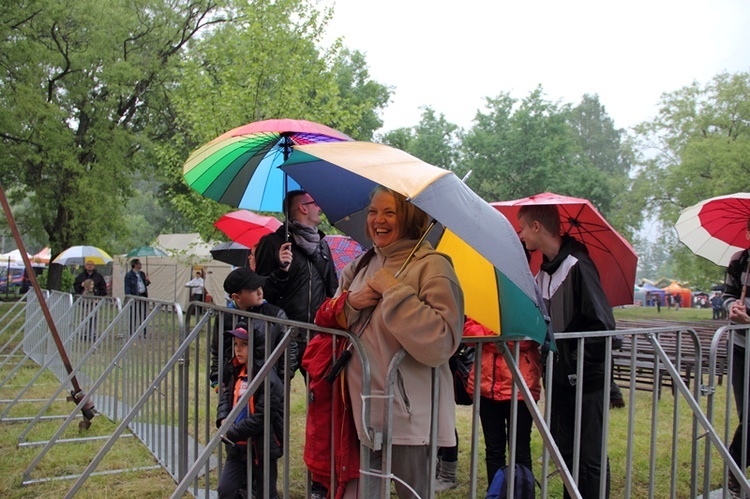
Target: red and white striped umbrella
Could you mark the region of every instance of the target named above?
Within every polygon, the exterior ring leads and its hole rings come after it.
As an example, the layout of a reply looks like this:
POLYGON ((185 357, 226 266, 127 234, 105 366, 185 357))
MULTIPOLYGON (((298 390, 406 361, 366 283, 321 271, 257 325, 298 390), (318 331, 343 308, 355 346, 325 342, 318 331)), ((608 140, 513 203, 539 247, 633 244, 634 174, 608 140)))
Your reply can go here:
POLYGON ((750 241, 747 237, 750 218, 750 193, 741 192, 733 194, 711 198, 700 202, 682 211, 675 226, 680 240, 694 253, 707 259, 720 266, 727 266, 733 254, 743 250, 750 246, 750 241))

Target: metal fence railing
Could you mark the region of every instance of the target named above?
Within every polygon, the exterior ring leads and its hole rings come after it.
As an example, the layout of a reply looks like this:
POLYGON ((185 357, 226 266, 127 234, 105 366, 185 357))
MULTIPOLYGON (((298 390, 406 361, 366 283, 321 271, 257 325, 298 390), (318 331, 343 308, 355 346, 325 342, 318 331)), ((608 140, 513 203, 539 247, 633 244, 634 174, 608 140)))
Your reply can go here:
MULTIPOLYGON (((286 332, 278 346, 264 345, 266 361, 237 405, 241 405, 261 387, 278 361, 291 362, 289 350, 296 327, 350 338, 369 380, 368 353, 354 335, 202 303, 193 325, 187 327, 183 318, 196 316, 193 303, 184 315, 178 304, 131 297, 121 306, 115 300, 73 300, 64 294, 52 293, 48 299, 73 365, 73 373, 59 372, 41 317, 33 314, 33 299, 23 306, 27 318, 36 317, 37 324, 24 324, 23 360, 8 361, 3 372, 28 359, 53 372, 60 383, 48 404, 66 389, 73 374, 85 385, 86 395, 48 441, 28 442, 29 433, 42 419, 49 406, 42 407, 22 433, 20 444, 43 447, 24 473, 24 483, 29 485, 48 478, 35 476, 34 471, 63 434, 87 400, 93 400, 96 410, 118 424, 112 434, 102 437, 102 445, 84 469, 67 477, 74 480, 67 497, 77 493, 91 475, 114 472, 100 469, 104 458, 124 435, 131 434, 141 441, 177 484, 172 496, 212 497, 226 458, 221 436, 239 411, 233 411, 218 430, 215 421, 218 396, 209 382, 212 337, 218 338, 218 368, 224 365, 223 333, 242 320, 254 321, 266 329, 278 324, 286 332)), ((715 361, 705 374, 702 367, 705 354, 695 331, 677 326, 613 331, 557 334, 557 340, 575 342, 579 380, 583 374, 586 343, 603 342, 605 355, 604 386, 609 386, 615 367, 620 386, 626 390, 627 410, 612 415, 607 397, 602 401, 601 470, 612 469, 611 497, 687 497, 708 496, 714 487, 727 492, 727 473, 742 478, 741 467, 732 460, 727 446, 738 420, 732 404, 732 381, 717 387, 715 361), (627 352, 619 353, 616 368, 611 346, 613 335, 624 335, 627 352), (623 451, 614 456, 609 452, 614 438, 623 451), (728 392, 722 408, 716 403, 718 393, 728 392), (671 397, 659 392, 662 385, 671 387, 671 397)), ((542 400, 535 404, 518 367, 520 351, 495 338, 470 337, 463 340, 476 346, 475 369, 482 371, 482 348, 495 341, 514 378, 514 389, 523 399, 512 397, 510 434, 512 443, 519 404, 525 404, 532 416, 540 444, 533 464, 543 497, 560 497, 565 489, 573 497, 582 497, 576 485, 581 467, 579 452, 574 451, 567 464, 550 429, 554 387, 553 352, 548 359, 542 400)), ((287 373, 284 380, 284 448, 278 471, 279 493, 286 498, 300 494, 299 473, 304 475, 303 493, 309 496, 309 478, 300 468, 301 447, 290 445, 292 408, 312 396, 305 390, 296 396, 287 373)), ((389 497, 393 478, 390 467, 391 427, 368 424, 360 450, 361 480, 382 480, 382 497, 389 497), (374 469, 369 461, 369 450, 383 450, 382 468, 374 469)), ((471 430, 459 440, 470 443, 468 496, 482 498, 489 479, 480 467, 480 398, 477 392, 470 410, 471 430)), ((714 360, 720 347, 732 351, 731 326, 718 329, 708 357, 714 360)), ((579 422, 582 414, 583 387, 578 384, 572 404, 579 422)), ((385 403, 385 414, 361 414, 366 423, 376 418, 389 422, 390 404, 385 403)), ((404 353, 393 358, 388 374, 394 380, 404 353)), ((574 448, 585 438, 578 423, 573 436, 574 448)), ((515 447, 508 446, 509 463, 515 463, 515 447)), ((730 356, 728 373, 742 360, 730 356)), ((15 393, 18 402, 24 399, 26 384, 15 393)), ((364 382, 363 401, 369 398, 370 383, 364 382)), ((599 496, 607 496, 606 482, 600 482, 599 496)), ((270 471, 267 466, 260 471, 267 485, 270 471)), ((744 389, 750 388, 750 375, 744 373, 744 389)), ((438 376, 433 376, 433 393, 437 393, 438 376)), ((360 497, 365 497, 366 486, 360 486, 360 497)), ((381 395, 387 400, 394 395, 388 391, 381 395)), ((432 438, 432 457, 438 452, 432 438)), ((745 396, 743 414, 749 414, 745 396)), ((740 480, 749 494, 748 481, 740 480)), ((435 400, 432 413, 438 417, 435 400)))

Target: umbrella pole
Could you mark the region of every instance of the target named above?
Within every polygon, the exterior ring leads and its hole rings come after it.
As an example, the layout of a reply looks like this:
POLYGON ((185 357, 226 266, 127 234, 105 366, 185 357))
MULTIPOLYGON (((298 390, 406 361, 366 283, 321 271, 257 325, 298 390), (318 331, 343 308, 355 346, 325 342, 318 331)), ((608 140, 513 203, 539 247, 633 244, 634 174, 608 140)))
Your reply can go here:
POLYGON ((436 224, 436 220, 432 219, 430 223, 424 233, 417 242, 399 269, 393 276, 397 278, 405 268, 410 261, 413 257, 417 250, 436 224))
MULTIPOLYGON (((286 198, 288 191, 288 180, 287 175, 284 171, 283 176, 283 200, 282 198, 284 217, 284 225, 285 241, 289 242, 289 211, 288 202, 286 202, 286 198)), ((288 135, 284 134, 282 139, 283 151, 283 157, 285 163, 291 155, 293 143, 291 139, 288 135)))
MULTIPOLYGON (((68 374, 72 373, 73 369, 46 302, 42 294, 41 289, 39 284, 15 222, 3 189, 0 184, 0 203, 2 203, 7 220, 24 263, 27 276, 30 280, 56 346, 68 374)), ((93 400, 88 400, 82 409, 83 419, 79 425, 80 429, 88 429, 95 414, 93 400)), ((73 390, 68 400, 78 404, 85 396, 80 387, 77 379, 74 375, 71 379, 73 390)))
MULTIPOLYGON (((395 274, 394 277, 398 277, 403 270, 413 257, 419 247, 434 227, 436 225, 437 221, 433 218, 424 233, 420 238, 407 257, 402 265, 399 269, 395 274)), ((461 180, 464 184, 466 182, 473 172, 473 170, 469 170, 461 180)))

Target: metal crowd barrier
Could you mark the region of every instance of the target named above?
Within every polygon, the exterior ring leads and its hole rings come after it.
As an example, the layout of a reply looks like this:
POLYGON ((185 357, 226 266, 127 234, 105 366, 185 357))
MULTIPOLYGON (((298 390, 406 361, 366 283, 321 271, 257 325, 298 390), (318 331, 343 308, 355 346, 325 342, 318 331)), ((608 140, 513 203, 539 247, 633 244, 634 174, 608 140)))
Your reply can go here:
MULTIPOLYGON (((724 458, 724 466, 722 472, 722 485, 726 489, 729 473, 733 474, 742 488, 740 498, 750 498, 750 484, 745 477, 745 471, 750 463, 748 459, 748 411, 750 407, 750 369, 743 369, 744 366, 750 366, 750 348, 738 348, 735 355, 734 332, 746 335, 747 325, 730 325, 719 328, 714 335, 710 349, 708 383, 704 388, 707 398, 707 416, 713 421, 716 402, 717 388, 721 375, 719 362, 721 346, 726 345, 726 349, 728 365, 727 371, 726 394, 723 417, 719 423, 723 424, 724 430, 723 438, 727 445, 731 442, 736 427, 741 439, 740 460, 739 469, 732 458, 728 459, 722 454, 724 458), (736 400, 734 396, 737 381, 742 383, 741 391, 745 394, 742 401, 736 400), (738 419, 737 414, 742 414, 738 419)), ((711 467, 711 449, 710 442, 706 441, 706 467, 711 467)))
MULTIPOLYGON (((119 300, 107 298, 82 298, 75 301, 80 322, 66 341, 66 347, 74 367, 70 374, 66 373, 55 396, 70 385, 70 380, 74 375, 78 378, 85 395, 49 440, 30 445, 45 445, 23 474, 24 485, 49 480, 49 477, 35 478, 31 474, 55 444, 92 439, 86 438, 61 440, 61 436, 87 402, 92 401, 98 413, 114 421, 129 416, 130 430, 151 452, 166 470, 177 472, 176 439, 182 437, 176 426, 175 418, 179 411, 178 389, 174 388, 162 398, 134 407, 139 397, 153 389, 152 381, 182 340, 184 333, 181 310, 178 304, 128 296, 125 306, 119 309, 119 300), (116 315, 109 317, 116 310, 116 315)), ((39 422, 46 406, 21 434, 24 439, 35 424, 39 422)), ((106 440, 105 446, 108 450, 116 441, 110 435, 98 438, 106 440)), ((133 471, 133 468, 106 471, 106 473, 133 471)), ((153 469, 161 466, 145 466, 137 469, 153 469)), ((168 382, 176 387, 176 380, 173 376, 168 382)), ((65 478, 75 478, 79 476, 74 474, 65 478)))
MULTIPOLYGON (((199 305, 204 313, 191 331, 185 331, 182 312, 177 304, 130 297, 109 324, 78 300, 72 308, 80 311, 68 336, 75 359, 74 373, 87 381, 87 394, 24 473, 24 484, 37 483, 30 474, 90 397, 98 410, 120 424, 95 456, 76 480, 66 496, 75 495, 119 438, 130 431, 144 443, 177 483, 172 498, 188 493, 196 497, 212 497, 223 466, 224 452, 220 436, 238 415, 233 411, 218 431, 214 422, 218 397, 208 382, 212 333, 232 328, 239 319, 255 318, 291 329, 296 327, 349 337, 368 374, 367 355, 357 337, 344 333, 205 304, 190 304, 188 315, 199 305), (97 337, 86 337, 95 316, 97 337)), ((668 483, 669 496, 707 497, 723 467, 723 481, 719 486, 726 493, 726 473, 744 476, 727 451, 734 411, 728 394, 721 437, 714 427, 715 361, 719 344, 724 340, 731 328, 719 328, 712 344, 708 376, 702 372, 702 349, 696 333, 692 329, 661 328, 558 334, 556 339, 578 341, 578 376, 582 375, 585 342, 606 341, 604 386, 608 386, 612 376, 611 338, 616 334, 626 336, 630 346, 630 374, 626 384, 628 405, 625 456, 610 457, 611 469, 617 469, 617 487, 625 498, 635 494, 636 462, 648 455, 648 498, 655 495, 655 482, 668 483), (643 384, 643 365, 650 363, 654 388, 650 393, 636 390, 636 383, 643 384), (673 397, 659 397, 656 372, 670 380, 673 397), (649 412, 648 421, 635 410, 645 406, 649 412), (714 470, 710 460, 717 454, 722 463, 714 470), (689 484, 686 488, 683 470, 689 470, 689 484), (700 401, 705 395, 707 403, 705 412, 700 401), (649 442, 647 453, 638 443, 649 442)), ((502 339, 473 337, 463 340, 477 346, 475 369, 481 370, 482 344, 496 341, 514 377, 514 393, 521 393, 543 443, 539 464, 534 465, 541 487, 541 497, 559 497, 565 488, 572 497, 582 497, 576 487, 580 456, 575 451, 569 471, 550 432, 551 390, 545 390, 539 403, 534 403, 517 365, 519 351, 512 352, 502 339)), ((388 423, 381 433, 369 427, 368 440, 360 446, 362 480, 383 479, 383 497, 390 496, 390 428, 388 423), (383 470, 370 470, 368 449, 383 450, 383 470)), ((475 392, 472 412, 469 497, 483 497, 488 478, 479 473, 479 392, 475 392)), ((286 378, 284 456, 279 462, 279 493, 290 498, 291 469, 290 454, 301 454, 301 448, 290 448, 290 380, 286 378)), ((272 351, 266 347, 267 360, 238 405, 242 406, 260 385, 279 358, 289 362, 287 350, 293 336, 288 330, 280 346, 272 351)), ((36 340, 23 343, 27 356, 42 365, 52 364, 48 350, 33 347, 35 342, 46 347, 47 339, 30 326, 25 333, 36 340)), ((611 424, 609 397, 603 399, 602 470, 606 470, 611 424)), ((64 296, 49 296, 60 302, 56 320, 70 317, 64 296)), ((512 443, 519 400, 512 396, 510 439, 512 443)), ((554 353, 550 353, 545 374, 546 387, 552 382, 554 353)), ((396 355, 387 374, 393 378, 403 355, 396 355)), ((580 383, 576 391, 576 410, 580 422, 582 390, 580 383)), ((508 446, 509 464, 515 463, 515 446, 508 446)), ((385 404, 385 421, 390 421, 391 404, 385 404)), ((581 443, 580 424, 575 432, 574 442, 581 443)), ((744 388, 750 388, 750 374, 745 373, 744 388)), ((437 376, 433 376, 433 393, 438 393, 437 376)), ((60 386, 67 386, 70 376, 65 373, 60 386)), ((750 493, 747 480, 740 480, 746 492, 750 493)), ((430 455, 437 455, 434 437, 430 455)), ((360 497, 365 497, 366 486, 360 486, 360 497)), ((743 414, 748 414, 746 398, 743 414)), ((725 387, 731 393, 731 381, 725 387)))
MULTIPOLYGON (((362 352, 363 347, 359 339, 345 332, 319 328, 312 325, 239 311, 213 305, 199 304, 208 312, 191 332, 184 347, 187 352, 195 342, 193 350, 200 352, 195 369, 191 370, 189 391, 191 402, 189 414, 196 415, 202 412, 209 415, 199 422, 199 417, 193 418, 194 424, 192 432, 199 436, 204 448, 181 479, 171 497, 177 498, 188 492, 197 497, 210 497, 215 494, 216 484, 223 470, 224 452, 221 435, 231 426, 240 410, 263 383, 267 383, 267 376, 275 364, 283 357, 285 366, 290 366, 289 345, 294 339, 295 330, 304 331, 300 334, 322 331, 351 338, 356 350, 362 352), (209 348, 203 348, 200 338, 210 338, 217 332, 222 332, 235 328, 239 320, 248 321, 252 319, 260 320, 267 329, 273 324, 278 325, 286 331, 280 344, 272 352, 269 345, 265 345, 266 361, 263 367, 254 377, 243 396, 218 430, 214 423, 219 396, 211 389, 208 380, 208 368, 211 361, 209 348), (209 465, 213 458, 217 465, 214 469, 209 465)), ((284 427, 283 456, 279 461, 279 492, 282 497, 290 497, 290 452, 301 453, 301 448, 290 449, 290 388, 291 380, 287 369, 282 380, 285 386, 284 407, 284 427)), ((218 344, 218 380, 224 380, 224 344, 226 339, 223 334, 217 334, 218 344)), ((380 441, 379 436, 372 428, 368 433, 371 437, 370 445, 376 446, 380 441)), ((369 364, 364 354, 361 361, 364 374, 369 372, 369 364)), ((264 469, 264 485, 269 483, 269 470, 267 464, 264 469)), ((263 462, 269 463, 269 447, 265 446, 263 462)), ((361 453, 361 458, 365 464, 369 463, 369 454, 361 453)), ((264 420, 267 430, 271 422, 267 411, 264 420)), ((363 391, 369 392, 369 375, 363 386, 363 391)), ((309 476, 304 487, 309 497, 309 476)), ((190 315, 195 304, 191 304, 187 314, 190 315)), ((248 347, 251 352, 254 347, 251 339, 248 347)), ((269 391, 266 387, 263 394, 268 398, 269 391)), ((247 484, 253 483, 251 472, 247 484)), ((267 488, 262 495, 267 498, 267 488)))
MULTIPOLYGON (((3 327, 0 331, 0 337, 8 336, 0 348, 0 371, 11 361, 19 356, 23 346, 22 340, 27 327, 38 322, 37 316, 41 316, 41 310, 37 304, 37 299, 35 293, 27 293, 16 302, 12 306, 4 315, 2 319, 3 327), (14 328, 15 332, 11 332, 14 328)), ((47 298, 49 293, 45 291, 47 298)), ((4 386, 0 383, 0 387, 4 386)))

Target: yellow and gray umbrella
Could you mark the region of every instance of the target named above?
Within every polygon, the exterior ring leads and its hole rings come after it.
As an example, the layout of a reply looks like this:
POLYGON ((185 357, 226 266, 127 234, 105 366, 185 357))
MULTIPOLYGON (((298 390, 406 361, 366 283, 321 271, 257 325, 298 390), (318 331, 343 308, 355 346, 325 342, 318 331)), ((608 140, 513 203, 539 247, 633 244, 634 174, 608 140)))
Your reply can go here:
POLYGON ((524 251, 515 230, 503 215, 491 207, 451 172, 424 162, 400 150, 383 145, 366 142, 339 142, 333 143, 295 146, 295 153, 281 168, 314 198, 333 225, 361 243, 370 246, 365 236, 365 223, 371 190, 379 184, 401 193, 412 203, 434 218, 439 225, 429 237, 436 249, 451 256, 465 296, 466 314, 495 332, 511 338, 527 337, 543 344, 547 327, 524 251))
POLYGON ((83 265, 88 261, 93 261, 95 265, 105 265, 113 260, 109 254, 103 250, 94 246, 82 245, 77 245, 69 248, 60 253, 52 262, 62 265, 83 265))

